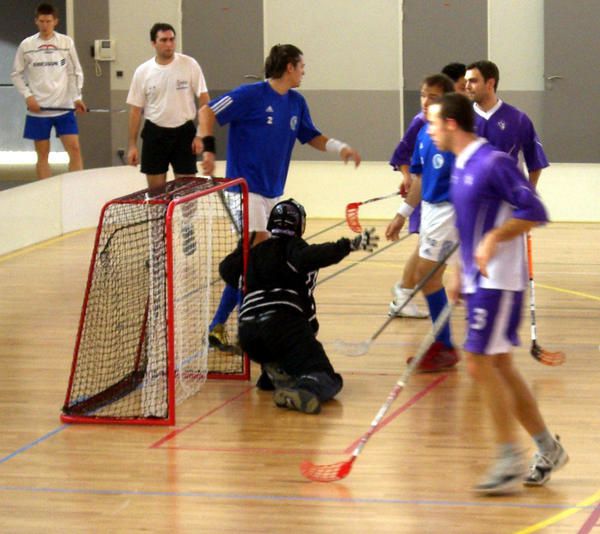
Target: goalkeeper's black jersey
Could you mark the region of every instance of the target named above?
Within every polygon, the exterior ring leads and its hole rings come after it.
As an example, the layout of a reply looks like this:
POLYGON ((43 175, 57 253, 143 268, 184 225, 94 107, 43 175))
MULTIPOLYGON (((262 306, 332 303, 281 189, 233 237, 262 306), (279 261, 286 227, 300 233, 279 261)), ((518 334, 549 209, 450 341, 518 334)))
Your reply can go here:
MULTIPOLYGON (((251 248, 246 277, 246 292, 240 310, 240 318, 251 318, 267 312, 284 309, 296 311, 302 314, 310 321, 314 331, 318 329, 315 303, 313 295, 319 268, 328 266, 339 262, 350 253, 350 239, 342 238, 335 242, 312 245, 297 237, 272 237, 251 248)), ((220 264, 220 275, 230 285, 237 288, 242 271, 242 249, 239 245, 236 250, 225 258, 220 264)))

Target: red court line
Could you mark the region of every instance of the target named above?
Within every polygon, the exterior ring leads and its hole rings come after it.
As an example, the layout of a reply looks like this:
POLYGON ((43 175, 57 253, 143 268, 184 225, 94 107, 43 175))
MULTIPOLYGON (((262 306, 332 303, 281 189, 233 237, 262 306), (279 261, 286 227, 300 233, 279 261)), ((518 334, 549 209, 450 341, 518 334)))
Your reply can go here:
MULTIPOLYGON (((179 429, 174 430, 150 446, 149 448, 159 448, 171 450, 180 450, 212 452, 251 453, 290 454, 319 454, 328 455, 348 453, 352 452, 360 440, 360 438, 356 439, 343 451, 304 449, 279 449, 263 448, 241 447, 199 447, 163 446, 162 445, 187 429, 243 396, 255 387, 251 386, 245 390, 222 403, 218 406, 179 429)), ((437 378, 412 397, 403 405, 383 420, 375 432, 378 432, 390 423, 401 414, 430 392, 448 378, 447 373, 437 378)))
POLYGON ((600 518, 600 502, 599 502, 588 518, 584 524, 578 532, 578 534, 588 534, 594 528, 598 525, 598 521, 600 518))
MULTIPOLYGON (((402 413, 409 408, 448 378, 448 374, 446 374, 439 377, 428 385, 422 390, 415 395, 399 408, 387 417, 381 421, 377 428, 373 433, 374 434, 381 430, 402 413)), ((362 436, 355 440, 351 445, 346 448, 344 452, 348 454, 354 450, 362 438, 362 436)))
POLYGON ((314 455, 318 454, 327 455, 339 455, 341 451, 337 450, 305 449, 300 448, 278 449, 268 448, 264 447, 260 448, 246 447, 213 447, 167 446, 162 448, 162 450, 181 450, 190 451, 213 452, 238 453, 259 453, 278 455, 314 455))
POLYGON ((158 448, 164 443, 172 439, 179 434, 183 432, 200 421, 206 418, 227 405, 235 401, 249 392, 254 389, 254 386, 249 386, 240 393, 230 398, 211 410, 192 421, 183 427, 172 431, 168 434, 151 445, 149 448, 158 448))

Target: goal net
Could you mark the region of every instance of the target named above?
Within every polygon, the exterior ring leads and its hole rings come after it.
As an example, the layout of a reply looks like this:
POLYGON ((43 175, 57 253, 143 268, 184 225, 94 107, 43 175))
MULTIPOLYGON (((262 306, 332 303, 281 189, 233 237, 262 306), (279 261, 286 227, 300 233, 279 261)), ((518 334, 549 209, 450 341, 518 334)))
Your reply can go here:
MULTIPOLYGON (((242 232, 247 211, 247 189, 244 179, 231 180, 196 178, 180 178, 169 183, 160 191, 143 190, 109 202, 103 207, 95 240, 67 392, 61 418, 65 422, 101 422, 155 424, 175 424, 175 405, 198 392, 207 378, 249 379, 249 361, 233 344, 225 351, 211 347, 208 340, 209 326, 220 300, 224 285, 218 273, 219 262, 236 247, 242 237, 247 248, 247 234, 242 232)), ((237 309, 225 323, 230 341, 237 339, 237 309)))

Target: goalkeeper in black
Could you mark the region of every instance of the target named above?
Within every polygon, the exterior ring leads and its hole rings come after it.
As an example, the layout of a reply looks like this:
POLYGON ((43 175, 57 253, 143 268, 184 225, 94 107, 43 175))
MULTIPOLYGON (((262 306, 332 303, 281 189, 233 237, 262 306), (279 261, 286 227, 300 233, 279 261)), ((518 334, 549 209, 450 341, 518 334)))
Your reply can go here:
MULTIPOLYGON (((306 216, 303 206, 291 198, 275 205, 270 214, 267 227, 272 236, 250 249, 246 278, 246 291, 239 311, 239 343, 251 360, 261 364, 262 374, 256 386, 264 390, 274 390, 273 397, 277 406, 311 414, 320 413, 322 402, 332 399, 342 388, 343 378, 334 371, 321 343, 317 340, 318 324, 313 294, 319 269, 339 262, 351 252, 359 249, 371 251, 377 246, 378 237, 373 229, 364 232, 353 239, 342 238, 335 242, 310 245, 301 238, 305 230, 306 216)), ((225 282, 234 287, 239 285, 242 272, 243 251, 241 245, 220 263, 220 273, 225 282)))

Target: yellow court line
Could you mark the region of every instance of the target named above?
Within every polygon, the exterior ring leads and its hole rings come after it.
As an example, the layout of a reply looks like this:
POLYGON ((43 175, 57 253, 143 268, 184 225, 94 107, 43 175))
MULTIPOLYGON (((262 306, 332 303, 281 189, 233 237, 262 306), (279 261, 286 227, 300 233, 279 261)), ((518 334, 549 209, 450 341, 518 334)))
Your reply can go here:
POLYGON ((33 245, 31 245, 13 252, 7 254, 0 257, 0 263, 2 263, 9 260, 36 250, 44 248, 50 245, 72 237, 80 234, 86 232, 90 231, 90 228, 86 228, 68 233, 33 245))
POLYGON ((598 301, 600 301, 600 297, 581 292, 570 290, 555 287, 542 284, 536 282, 536 287, 540 287, 545 289, 549 289, 555 291, 573 295, 598 301))
POLYGON ((582 508, 595 504, 596 502, 600 500, 600 490, 590 497, 584 500, 576 505, 545 520, 518 531, 513 534, 527 534, 536 532, 546 527, 554 524, 581 511, 582 508))

